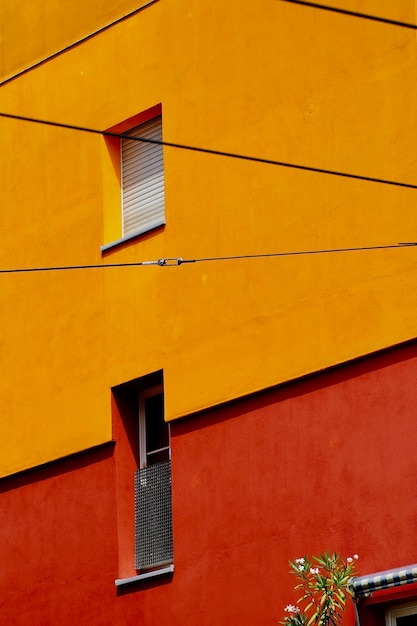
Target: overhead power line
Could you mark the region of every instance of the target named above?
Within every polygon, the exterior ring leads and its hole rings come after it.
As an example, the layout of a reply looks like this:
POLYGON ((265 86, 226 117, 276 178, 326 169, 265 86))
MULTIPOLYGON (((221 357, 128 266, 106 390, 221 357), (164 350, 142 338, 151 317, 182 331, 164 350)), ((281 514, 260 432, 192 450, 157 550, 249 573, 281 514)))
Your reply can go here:
POLYGON ((0 274, 29 273, 59 271, 84 270, 114 268, 119 268, 145 266, 176 267, 185 264, 208 262, 256 259, 326 254, 395 249, 409 247, 417 247, 417 242, 402 242, 397 244, 374 246, 353 247, 341 248, 312 250, 280 252, 272 253, 253 254, 209 257, 204 257, 189 259, 178 257, 167 257, 156 260, 120 263, 112 263, 37 267, 0 269, 0 274))
POLYGON ((399 27, 417 30, 417 25, 415 24, 405 22, 359 12, 353 11, 309 1, 307 0, 280 0, 284 2, 301 5, 313 8, 327 11, 337 13, 348 16, 374 21, 399 27))
POLYGON ((45 125, 75 131, 101 135, 107 137, 127 139, 144 143, 150 143, 172 148, 223 157, 236 159, 263 164, 340 177, 374 183, 413 189, 417 189, 417 185, 403 182, 338 171, 271 159, 247 155, 225 151, 154 139, 145 138, 122 133, 117 133, 105 130, 93 129, 93 128, 57 122, 8 113, 0 112, 0 117, 31 123, 45 125))

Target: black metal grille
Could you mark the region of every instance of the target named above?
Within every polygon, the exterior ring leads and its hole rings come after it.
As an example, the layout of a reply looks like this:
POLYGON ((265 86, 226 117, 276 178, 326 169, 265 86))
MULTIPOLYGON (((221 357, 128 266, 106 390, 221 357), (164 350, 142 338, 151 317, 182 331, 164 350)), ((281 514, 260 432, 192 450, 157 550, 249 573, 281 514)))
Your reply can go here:
POLYGON ((173 557, 172 522, 171 465, 171 461, 164 461, 135 472, 135 569, 144 569, 172 561, 173 557))

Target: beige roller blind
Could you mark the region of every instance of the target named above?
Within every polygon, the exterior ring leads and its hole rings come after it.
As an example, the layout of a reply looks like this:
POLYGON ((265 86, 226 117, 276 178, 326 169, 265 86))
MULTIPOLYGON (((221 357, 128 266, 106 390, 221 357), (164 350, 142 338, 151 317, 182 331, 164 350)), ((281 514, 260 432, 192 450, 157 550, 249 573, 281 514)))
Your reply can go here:
MULTIPOLYGON (((123 236, 144 232, 161 225, 165 224, 164 193, 163 148, 160 144, 148 143, 126 138, 122 142, 122 198, 123 236)), ((162 118, 158 117, 134 129, 128 133, 132 137, 162 141, 162 118)))

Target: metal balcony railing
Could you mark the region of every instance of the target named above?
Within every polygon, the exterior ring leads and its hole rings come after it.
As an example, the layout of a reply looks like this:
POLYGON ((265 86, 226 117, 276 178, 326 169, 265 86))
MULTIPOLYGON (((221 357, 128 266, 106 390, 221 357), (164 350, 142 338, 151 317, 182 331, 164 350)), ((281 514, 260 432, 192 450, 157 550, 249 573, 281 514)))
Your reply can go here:
POLYGON ((135 476, 135 567, 139 570, 155 567, 172 562, 173 558, 172 517, 171 461, 164 461, 136 471, 135 476))

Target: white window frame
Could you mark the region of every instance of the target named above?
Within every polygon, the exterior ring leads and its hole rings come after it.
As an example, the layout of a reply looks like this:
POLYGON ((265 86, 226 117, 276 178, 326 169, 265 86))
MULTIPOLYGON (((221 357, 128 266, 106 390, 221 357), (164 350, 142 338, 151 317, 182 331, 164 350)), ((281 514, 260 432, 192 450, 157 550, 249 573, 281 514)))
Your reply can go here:
POLYGON ((417 601, 413 601, 405 604, 393 606, 389 607, 386 612, 386 626, 397 626, 397 618, 402 617, 413 615, 417 615, 417 601))
MULTIPOLYGON (((145 389, 139 393, 139 443, 138 441, 139 449, 139 468, 146 468, 148 464, 147 462, 146 427, 146 420, 145 401, 149 398, 160 394, 164 395, 164 389, 162 384, 145 389)), ((167 424, 168 432, 168 446, 160 449, 161 451, 168 449, 169 461, 171 458, 170 431, 170 425, 167 424)), ((157 453, 158 450, 152 451, 157 453)))

